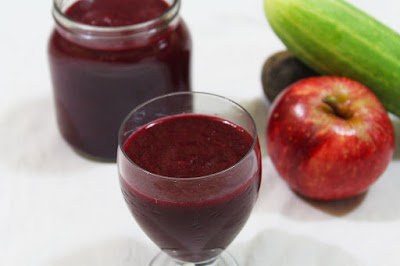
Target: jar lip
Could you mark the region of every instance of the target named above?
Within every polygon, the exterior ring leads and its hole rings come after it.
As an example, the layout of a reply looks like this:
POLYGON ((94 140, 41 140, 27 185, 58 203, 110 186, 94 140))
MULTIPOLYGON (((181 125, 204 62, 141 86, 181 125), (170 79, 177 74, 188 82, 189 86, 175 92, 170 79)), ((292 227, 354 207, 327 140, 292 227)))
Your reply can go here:
POLYGON ((102 33, 125 32, 138 32, 162 25, 169 22, 175 18, 178 14, 180 7, 180 0, 174 0, 167 10, 160 15, 150 20, 134 24, 121 26, 96 26, 83 23, 72 19, 65 14, 57 3, 59 1, 55 0, 53 2, 53 15, 57 23, 61 23, 63 25, 68 25, 68 28, 78 28, 83 31, 95 33, 97 32, 102 33))

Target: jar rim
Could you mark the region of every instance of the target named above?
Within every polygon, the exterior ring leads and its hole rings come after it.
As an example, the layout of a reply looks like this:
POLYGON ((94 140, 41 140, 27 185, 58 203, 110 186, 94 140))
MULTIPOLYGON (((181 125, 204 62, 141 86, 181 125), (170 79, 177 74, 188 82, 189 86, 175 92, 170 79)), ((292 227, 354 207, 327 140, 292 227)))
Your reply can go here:
POLYGON ((53 0, 53 17, 55 18, 56 22, 68 27, 69 28, 75 28, 86 32, 97 33, 109 33, 111 34, 117 32, 132 32, 130 33, 138 32, 147 31, 152 28, 156 28, 157 27, 168 23, 175 18, 178 14, 180 7, 180 0, 174 0, 168 8, 160 15, 156 17, 146 21, 138 23, 128 25, 120 26, 98 26, 86 24, 72 19, 64 13, 61 9, 60 5, 62 1, 58 0, 53 0))

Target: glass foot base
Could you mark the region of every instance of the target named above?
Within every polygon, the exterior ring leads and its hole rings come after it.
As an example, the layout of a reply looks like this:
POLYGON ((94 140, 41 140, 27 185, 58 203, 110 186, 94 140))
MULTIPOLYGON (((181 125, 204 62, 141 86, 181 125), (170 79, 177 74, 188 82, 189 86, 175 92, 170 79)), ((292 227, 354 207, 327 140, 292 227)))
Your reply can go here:
POLYGON ((199 263, 188 263, 177 261, 170 257, 168 255, 161 251, 157 256, 153 258, 149 265, 150 266, 239 266, 233 257, 226 251, 222 252, 220 256, 210 261, 207 261, 199 263))

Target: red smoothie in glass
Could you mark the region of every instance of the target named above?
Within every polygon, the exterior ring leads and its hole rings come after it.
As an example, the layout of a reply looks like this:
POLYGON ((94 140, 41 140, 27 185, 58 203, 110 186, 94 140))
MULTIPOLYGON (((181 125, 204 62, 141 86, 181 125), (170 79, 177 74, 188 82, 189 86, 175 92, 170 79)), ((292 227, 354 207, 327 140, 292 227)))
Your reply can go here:
MULTIPOLYGON (((96 46, 102 41, 88 38, 89 34, 82 36, 67 31, 67 35, 60 34, 61 26, 54 30, 49 41, 49 57, 54 93, 58 125, 63 136, 74 148, 83 153, 100 159, 115 160, 116 155, 119 126, 126 114, 138 105, 156 96, 177 91, 190 91, 189 73, 190 63, 191 41, 188 30, 182 20, 178 17, 168 25, 159 26, 156 33, 135 36, 135 41, 126 41, 122 38, 119 44, 111 47, 96 46)), ((162 0, 81 0, 74 3, 64 11, 65 16, 74 21, 87 25, 106 27, 127 26, 156 19, 166 12, 170 6, 162 0)))
POLYGON ((196 262, 209 260, 220 254, 232 241, 241 230, 249 216, 258 194, 261 176, 260 163, 260 154, 258 141, 253 149, 253 138, 242 128, 228 121, 206 115, 186 114, 160 119, 140 129, 131 135, 123 146, 124 151, 131 161, 145 170, 163 176, 167 180, 151 181, 147 183, 146 176, 139 181, 134 181, 129 177, 135 175, 134 171, 120 177, 122 190, 126 201, 135 219, 150 238, 162 249, 171 256, 184 261, 196 262), (146 195, 147 186, 154 186, 158 192, 153 195, 146 195), (175 177, 175 183, 172 179, 164 176, 175 177), (197 179, 192 177, 202 177, 197 179))

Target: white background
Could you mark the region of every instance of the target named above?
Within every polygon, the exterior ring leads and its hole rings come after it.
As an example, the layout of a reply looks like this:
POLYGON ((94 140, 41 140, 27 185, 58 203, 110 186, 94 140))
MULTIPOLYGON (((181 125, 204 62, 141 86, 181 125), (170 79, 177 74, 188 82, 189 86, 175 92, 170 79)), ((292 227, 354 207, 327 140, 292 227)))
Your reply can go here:
MULTIPOLYGON (((79 157, 62 140, 56 128, 46 51, 47 42, 53 23, 50 0, 30 1, 11 0, 3 3, 0 18, 0 247, 0 266, 79 266, 83 265, 120 266, 145 265, 158 250, 134 222, 122 198, 119 188, 116 164, 95 162, 79 157)), ((334 265, 400 265, 400 147, 397 143, 394 158, 387 170, 365 195, 350 200, 326 203, 310 202, 294 194, 276 174, 267 156, 263 156, 263 181, 259 199, 250 219, 241 233, 229 248, 241 265, 251 266, 334 265)), ((211 92, 233 98, 245 106, 255 117, 262 141, 268 105, 263 94, 260 79, 262 64, 269 55, 285 48, 269 27, 265 17, 262 0, 183 0, 181 14, 190 28, 193 39, 193 90, 211 92)), ((400 33, 400 3, 394 0, 367 1, 351 1, 400 33)), ((398 139, 400 134, 400 122, 395 118, 394 123, 398 139)))

